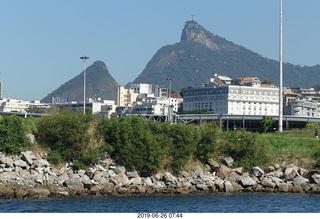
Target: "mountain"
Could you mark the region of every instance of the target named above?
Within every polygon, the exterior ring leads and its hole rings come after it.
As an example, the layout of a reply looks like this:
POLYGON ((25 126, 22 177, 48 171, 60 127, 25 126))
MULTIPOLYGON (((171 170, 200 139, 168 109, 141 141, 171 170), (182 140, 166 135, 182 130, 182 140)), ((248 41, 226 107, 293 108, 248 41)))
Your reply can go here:
MULTIPOLYGON (((212 34, 194 20, 186 22, 182 32, 180 42, 160 48, 148 63, 143 71, 132 83, 152 83, 167 87, 169 84, 168 78, 174 78, 171 82, 173 90, 178 91, 189 86, 194 87, 199 87, 206 83, 213 77, 215 73, 228 76, 232 78, 253 76, 257 77, 261 80, 273 80, 277 85, 279 82, 279 62, 262 56, 242 46, 238 45, 219 36, 212 34)), ((310 87, 320 82, 320 65, 310 67, 283 63, 283 85, 290 87, 310 87)))
MULTIPOLYGON (((93 99, 100 98, 103 100, 116 100, 118 83, 114 79, 110 74, 105 63, 101 61, 95 61, 92 65, 86 68, 86 99, 92 98, 93 99)), ((45 102, 49 103, 52 102, 52 97, 67 97, 69 101, 83 101, 84 72, 82 72, 58 88, 41 100, 41 102, 45 102)))

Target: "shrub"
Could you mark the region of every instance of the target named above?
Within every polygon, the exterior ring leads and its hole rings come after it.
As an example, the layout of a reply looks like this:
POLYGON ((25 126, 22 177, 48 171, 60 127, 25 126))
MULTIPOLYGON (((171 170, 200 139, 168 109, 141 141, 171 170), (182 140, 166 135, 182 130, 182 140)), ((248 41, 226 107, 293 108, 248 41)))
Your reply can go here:
POLYGON ((207 124, 209 125, 201 126, 200 129, 200 134, 201 136, 199 142, 197 146, 196 156, 202 163, 206 163, 211 155, 216 151, 218 142, 220 138, 220 132, 219 127, 215 124, 207 124))
POLYGON ((39 143, 50 148, 49 157, 57 163, 60 159, 57 153, 59 154, 63 161, 67 161, 78 162, 82 163, 86 165, 97 162, 102 155, 96 151, 100 146, 91 144, 92 133, 89 133, 90 127, 92 125, 94 125, 94 118, 90 115, 84 115, 80 112, 65 111, 59 114, 49 115, 51 116, 44 117, 40 120, 38 126, 38 130, 36 134, 37 139, 39 143))
POLYGON ((257 142, 258 138, 258 134, 245 131, 244 128, 236 131, 229 131, 224 133, 224 138, 223 142, 220 146, 220 149, 223 154, 230 156, 235 160, 235 165, 244 167, 247 170, 251 169, 252 166, 262 164, 267 160, 265 147, 257 142))
POLYGON ((23 125, 23 118, 18 117, 18 116, 13 115, 11 116, 5 116, 0 118, 0 151, 4 152, 8 154, 17 154, 24 150, 25 149, 31 144, 29 139, 28 139, 26 135, 26 131, 23 125))

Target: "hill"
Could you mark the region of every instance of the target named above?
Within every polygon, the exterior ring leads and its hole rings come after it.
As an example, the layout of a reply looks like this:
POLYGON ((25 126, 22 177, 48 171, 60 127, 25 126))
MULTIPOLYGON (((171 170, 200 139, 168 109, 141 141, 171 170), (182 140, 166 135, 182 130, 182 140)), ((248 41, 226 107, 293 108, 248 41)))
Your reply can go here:
MULTIPOLYGON (((215 73, 228 76, 232 78, 251 76, 255 76, 262 80, 273 80, 277 85, 279 82, 279 64, 277 60, 266 58, 248 49, 209 32, 195 21, 187 21, 182 32, 180 42, 160 48, 148 63, 143 71, 132 83, 154 83, 163 86, 168 86, 167 78, 173 78, 172 84, 172 88, 177 91, 190 86, 195 87, 201 86, 208 82, 209 78, 213 77, 215 73)), ((283 85, 290 87, 310 87, 320 82, 320 64, 312 67, 295 65, 288 63, 284 63, 283 68, 283 85)))
MULTIPOLYGON (((118 83, 114 79, 110 74, 105 63, 101 61, 96 61, 90 66, 86 70, 86 99, 92 98, 93 99, 100 98, 103 100, 116 100, 118 83)), ((67 97, 69 101, 78 101, 83 102, 83 86, 84 72, 81 73, 58 88, 41 100, 41 102, 45 102, 49 103, 52 101, 52 97, 67 97)))

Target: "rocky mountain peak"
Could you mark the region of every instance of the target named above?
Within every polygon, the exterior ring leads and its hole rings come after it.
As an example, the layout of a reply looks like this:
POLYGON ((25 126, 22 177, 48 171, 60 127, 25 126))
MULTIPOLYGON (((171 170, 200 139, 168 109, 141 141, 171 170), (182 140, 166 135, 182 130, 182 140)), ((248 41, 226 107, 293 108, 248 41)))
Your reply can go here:
POLYGON ((219 50, 219 45, 216 44, 212 38, 211 34, 204 28, 195 21, 193 19, 192 21, 188 21, 186 22, 183 30, 182 29, 181 41, 194 41, 204 45, 209 48, 213 50, 219 50))

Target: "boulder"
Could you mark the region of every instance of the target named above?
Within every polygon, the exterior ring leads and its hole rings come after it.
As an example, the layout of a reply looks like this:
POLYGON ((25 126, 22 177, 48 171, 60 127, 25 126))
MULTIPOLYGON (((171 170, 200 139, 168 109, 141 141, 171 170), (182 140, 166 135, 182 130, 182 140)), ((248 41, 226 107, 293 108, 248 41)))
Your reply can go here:
POLYGON ((232 184, 230 183, 232 182, 226 181, 224 182, 225 192, 228 193, 235 192, 235 190, 232 184))
POLYGON ((227 178, 228 175, 231 171, 232 170, 228 167, 224 165, 221 165, 217 171, 217 174, 216 174, 219 178, 223 180, 227 178))
POLYGON ((123 166, 117 166, 114 170, 115 174, 125 173, 126 171, 125 167, 123 166))
POLYGON ((289 185, 286 183, 280 183, 278 187, 278 191, 280 192, 284 192, 285 193, 289 192, 289 185))
POLYGON ((166 184, 170 184, 177 185, 178 183, 177 178, 174 176, 169 172, 165 172, 164 176, 164 180, 166 184))
POLYGON ((124 186, 128 184, 129 180, 125 173, 123 172, 121 172, 115 176, 114 176, 109 179, 113 179, 116 183, 116 184, 120 186, 124 186))
POLYGON ((102 172, 100 171, 95 171, 93 178, 94 181, 98 182, 102 181, 103 177, 104 179, 102 172))
POLYGON ((126 172, 126 174, 129 179, 138 177, 139 176, 137 172, 135 171, 131 171, 133 172, 126 172))
POLYGON ((69 189, 73 192, 80 192, 84 190, 84 186, 82 182, 80 181, 80 177, 79 179, 77 178, 71 178, 67 179, 64 183, 64 185, 68 187, 68 189, 69 189))
POLYGON ((301 186, 299 185, 293 185, 292 188, 292 192, 295 193, 303 193, 304 192, 301 186))
POLYGON ((286 180, 290 180, 290 181, 294 179, 298 174, 298 167, 291 165, 289 166, 285 169, 284 174, 286 180))
POLYGON ((293 179, 293 184, 295 185, 299 185, 300 186, 302 184, 307 183, 310 181, 308 179, 301 176, 299 176, 293 179))
POLYGON ((239 177, 239 182, 241 186, 246 187, 250 187, 255 185, 256 184, 258 183, 252 178, 248 175, 243 175, 239 177))
POLYGON ((271 188, 275 188, 276 186, 276 184, 269 178, 263 178, 261 181, 261 185, 263 185, 265 187, 271 188))
POLYGON ((29 189, 29 193, 28 195, 33 198, 39 198, 37 199, 46 198, 50 196, 50 190, 46 188, 31 188, 29 189))
POLYGON ((313 174, 312 176, 311 174, 310 181, 318 185, 320 185, 320 174, 313 174))
POLYGON ((216 160, 211 159, 208 160, 208 164, 214 172, 215 171, 221 166, 215 161, 216 160))
POLYGON ((14 166, 16 167, 20 167, 24 169, 28 167, 30 165, 26 164, 28 163, 22 160, 17 160, 13 162, 14 166))
POLYGON ((222 161, 226 166, 231 167, 232 167, 234 163, 234 159, 233 158, 229 156, 230 157, 222 158, 222 161))
POLYGON ((264 170, 263 171, 260 167, 256 166, 254 167, 253 168, 253 175, 256 177, 260 177, 264 175, 264 173, 265 175, 264 170))
POLYGON ((27 162, 28 165, 32 165, 34 161, 36 158, 35 154, 31 151, 27 151, 20 153, 22 154, 21 159, 26 162, 27 162))

